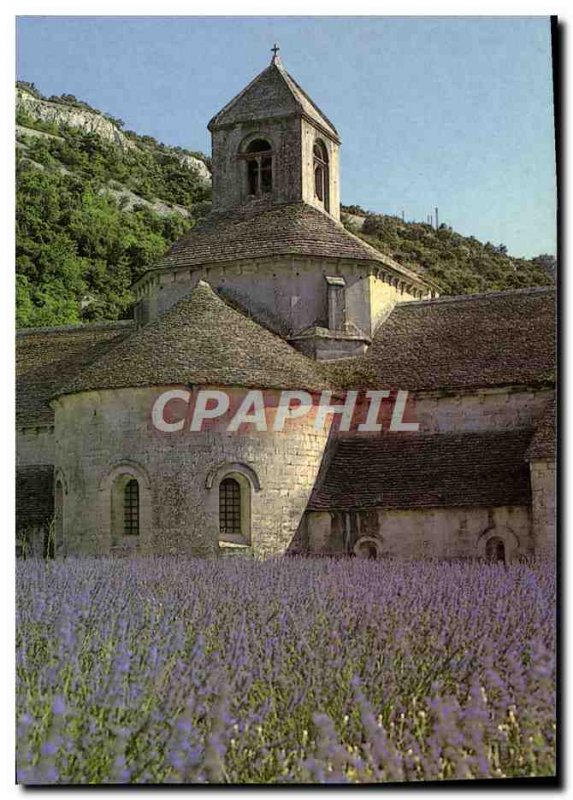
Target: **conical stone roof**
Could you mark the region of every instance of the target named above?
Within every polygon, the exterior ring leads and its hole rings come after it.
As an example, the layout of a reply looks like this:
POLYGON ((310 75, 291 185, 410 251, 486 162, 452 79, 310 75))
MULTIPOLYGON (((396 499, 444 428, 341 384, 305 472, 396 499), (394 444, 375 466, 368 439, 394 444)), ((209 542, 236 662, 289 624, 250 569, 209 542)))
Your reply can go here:
POLYGON ((279 205, 254 214, 247 208, 224 213, 213 213, 203 221, 174 243, 158 264, 157 269, 170 269, 183 267, 199 268, 206 264, 290 255, 326 258, 342 258, 363 261, 376 262, 411 280, 417 285, 430 285, 423 277, 402 266, 348 231, 326 214, 304 203, 292 203, 279 205))
POLYGON ((200 281, 190 293, 151 323, 135 332, 112 350, 83 370, 54 396, 101 389, 173 385, 205 385, 236 386, 250 388, 320 390, 329 386, 319 365, 297 351, 284 341, 223 301, 206 282, 200 281))

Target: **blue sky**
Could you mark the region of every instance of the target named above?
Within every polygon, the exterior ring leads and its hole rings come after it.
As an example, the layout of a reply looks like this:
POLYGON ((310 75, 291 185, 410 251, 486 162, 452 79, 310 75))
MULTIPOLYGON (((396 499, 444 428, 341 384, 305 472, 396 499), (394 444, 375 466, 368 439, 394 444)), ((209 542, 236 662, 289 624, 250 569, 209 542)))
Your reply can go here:
POLYGON ((210 117, 269 63, 272 43, 278 40, 284 64, 338 128, 342 139, 341 162, 342 202, 384 213, 405 213, 406 219, 424 220, 438 205, 441 219, 461 233, 507 246, 511 254, 529 257, 544 252, 555 253, 555 170, 549 17, 59 17, 19 17, 17 28, 17 76, 35 83, 44 94, 70 93, 124 120, 127 128, 151 135, 164 142, 210 153, 210 140, 206 127, 210 117))

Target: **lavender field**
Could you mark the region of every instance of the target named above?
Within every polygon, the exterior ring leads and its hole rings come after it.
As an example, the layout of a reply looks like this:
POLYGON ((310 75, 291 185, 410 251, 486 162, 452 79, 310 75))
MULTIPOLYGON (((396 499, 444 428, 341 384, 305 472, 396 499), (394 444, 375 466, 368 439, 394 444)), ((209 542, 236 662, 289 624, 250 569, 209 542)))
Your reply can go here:
POLYGON ((17 738, 19 783, 365 782, 548 776, 555 773, 555 580, 550 566, 413 563, 350 560, 184 560, 183 559, 24 561, 17 566, 17 738))

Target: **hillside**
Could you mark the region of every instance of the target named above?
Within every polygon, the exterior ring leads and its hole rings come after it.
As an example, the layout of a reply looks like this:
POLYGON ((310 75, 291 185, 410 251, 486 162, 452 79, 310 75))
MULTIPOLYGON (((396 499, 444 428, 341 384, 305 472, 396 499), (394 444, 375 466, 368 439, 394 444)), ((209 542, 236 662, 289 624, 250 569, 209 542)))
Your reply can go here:
POLYGON ((443 223, 437 230, 429 224, 420 222, 405 222, 399 217, 368 212, 355 206, 349 207, 341 206, 342 218, 345 226, 370 244, 412 270, 428 275, 441 287, 443 294, 457 295, 551 284, 555 281, 556 264, 555 257, 544 254, 532 259, 517 258, 509 255, 504 245, 483 244, 474 237, 462 236, 443 223))
MULTIPOLYGON (((128 317, 132 301, 130 283, 158 260, 168 246, 210 211, 210 160, 203 154, 159 143, 153 138, 124 130, 124 123, 69 95, 45 98, 33 84, 19 83, 17 87, 16 146, 17 184, 16 270, 17 276, 17 325, 31 327, 128 317)), ((438 232, 428 224, 405 222, 396 217, 368 213, 357 207, 342 208, 344 224, 371 244, 414 270, 427 274, 441 285, 446 293, 458 294, 552 283, 554 270, 550 255, 529 261, 510 257, 501 245, 483 244, 472 237, 463 237, 442 224, 438 232)))
POLYGON ((166 248, 205 215, 210 207, 210 173, 206 156, 179 148, 171 148, 147 136, 120 130, 124 124, 70 97, 44 99, 34 86, 20 84, 17 91, 16 142, 17 193, 16 198, 17 224, 16 229, 17 325, 28 327, 127 317, 132 300, 129 287, 135 278, 158 260, 166 248))

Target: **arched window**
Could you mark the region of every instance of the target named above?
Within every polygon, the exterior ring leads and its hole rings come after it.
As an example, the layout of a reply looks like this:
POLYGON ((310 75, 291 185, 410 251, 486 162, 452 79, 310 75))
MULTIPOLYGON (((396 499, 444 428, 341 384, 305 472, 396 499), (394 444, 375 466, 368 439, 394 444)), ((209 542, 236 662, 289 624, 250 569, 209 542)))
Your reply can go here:
POLYGON ((261 491, 261 486, 257 475, 250 465, 238 462, 225 462, 211 468, 206 476, 205 487, 208 491, 207 510, 214 524, 218 524, 219 544, 251 545, 252 495, 261 491))
POLYGON ((505 563, 506 556, 505 555, 505 545, 502 539, 498 537, 491 537, 486 544, 486 559, 491 562, 500 562, 505 563))
POLYGON ((257 196, 272 192, 273 179, 272 174, 272 159, 271 146, 269 142, 263 139, 256 139, 249 144, 245 151, 244 156, 247 162, 247 188, 249 196, 257 196))
POLYGON ((313 149, 313 162, 315 185, 315 195, 324 205, 326 210, 329 211, 329 178, 328 155, 325 145, 321 140, 316 140, 313 149))
POLYGON ((124 513, 123 528, 124 535, 139 535, 140 529, 139 518, 140 520, 139 507, 139 484, 136 478, 132 478, 127 481, 124 488, 123 505, 124 513))
POLYGON ((139 536, 141 531, 141 509, 140 486, 139 480, 130 472, 125 471, 116 475, 111 488, 111 523, 112 545, 118 545, 128 537, 132 539, 139 536))
POLYGON ((219 524, 220 534, 233 536, 237 535, 241 536, 243 532, 241 522, 241 487, 236 479, 228 477, 221 481, 219 488, 219 524))

